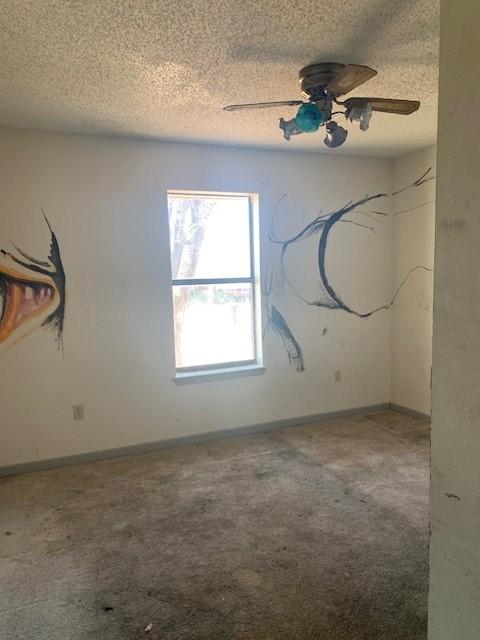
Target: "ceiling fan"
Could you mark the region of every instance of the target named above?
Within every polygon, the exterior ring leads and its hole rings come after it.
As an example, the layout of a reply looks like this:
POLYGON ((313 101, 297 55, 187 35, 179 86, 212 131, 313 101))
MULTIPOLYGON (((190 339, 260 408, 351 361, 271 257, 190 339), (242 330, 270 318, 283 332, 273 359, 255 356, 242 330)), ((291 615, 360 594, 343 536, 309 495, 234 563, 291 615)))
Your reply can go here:
POLYGON ((349 132, 334 120, 333 116, 342 115, 351 122, 359 122, 360 129, 364 131, 368 129, 373 110, 374 111, 403 115, 409 115, 417 110, 420 105, 419 101, 393 99, 370 97, 354 97, 341 101, 337 99, 377 75, 377 71, 367 66, 327 62, 310 64, 301 69, 299 73, 299 81, 303 100, 293 100, 231 105, 225 106, 223 110, 230 111, 287 106, 299 106, 296 116, 288 121, 280 117, 279 126, 283 131, 284 138, 288 141, 294 135, 317 131, 320 127, 325 126, 326 134, 324 141, 329 148, 338 147, 344 143, 349 132), (345 110, 333 111, 334 103, 345 110))

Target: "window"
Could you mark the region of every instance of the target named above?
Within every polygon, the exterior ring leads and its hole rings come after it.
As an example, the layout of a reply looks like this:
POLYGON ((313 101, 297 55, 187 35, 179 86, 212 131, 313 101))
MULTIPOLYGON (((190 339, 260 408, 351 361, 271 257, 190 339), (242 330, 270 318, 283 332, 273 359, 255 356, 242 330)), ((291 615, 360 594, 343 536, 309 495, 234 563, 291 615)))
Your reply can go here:
POLYGON ((177 374, 250 367, 261 366, 259 295, 257 197, 251 194, 209 193, 201 192, 197 193, 169 191, 168 196, 176 368, 177 374))

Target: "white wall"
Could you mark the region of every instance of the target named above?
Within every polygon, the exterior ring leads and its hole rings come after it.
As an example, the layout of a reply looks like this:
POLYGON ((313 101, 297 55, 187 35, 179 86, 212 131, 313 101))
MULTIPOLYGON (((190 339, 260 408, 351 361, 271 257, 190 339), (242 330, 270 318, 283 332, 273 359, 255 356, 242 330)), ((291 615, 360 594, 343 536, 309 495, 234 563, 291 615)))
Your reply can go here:
POLYGON ((477 105, 480 101, 480 63, 478 57, 480 25, 480 12, 477 0, 454 2, 443 0, 441 7, 440 79, 439 104, 437 210, 435 260, 433 355, 431 521, 432 521, 429 632, 430 640, 477 640, 480 636, 480 292, 480 124, 477 105))
MULTIPOLYGON (((47 236, 40 209, 44 208, 58 236, 67 278, 67 310, 64 337, 65 357, 57 351, 50 332, 38 330, 0 355, 3 376, 0 388, 0 466, 311 414, 390 401, 390 313, 382 311, 365 321, 343 312, 307 307, 285 291, 282 309, 304 350, 306 370, 302 375, 289 369, 280 339, 268 333, 265 340, 266 373, 262 376, 181 386, 173 384, 174 366, 166 188, 259 192, 263 265, 268 260, 269 244, 266 238, 273 207, 283 193, 289 194, 281 212, 279 233, 295 233, 323 208, 326 212, 369 193, 391 190, 391 163, 384 160, 242 150, 21 131, 0 131, 0 248, 7 248, 11 240, 32 255, 45 256, 47 236), (85 404, 85 421, 72 421, 73 403, 85 404), (342 382, 335 384, 333 370, 341 370, 342 382)), ((349 223, 336 226, 327 256, 331 277, 345 301, 365 311, 385 302, 391 294, 390 224, 388 220, 373 234, 349 223)), ((297 275, 314 281, 315 247, 297 247, 293 267, 297 275)), ((388 209, 388 198, 381 206, 388 209)))
MULTIPOLYGON (((402 288, 391 311, 392 361, 392 403, 430 415, 431 405, 432 321, 433 305, 433 273, 418 269, 410 278, 407 286, 402 288)), ((393 230, 393 277, 396 284, 401 282, 410 269, 420 265, 433 267, 434 250, 435 200, 435 179, 401 193, 392 198, 393 230)), ((432 166, 431 176, 436 174, 436 149, 432 147, 397 159, 393 163, 393 192, 411 183, 432 166)))

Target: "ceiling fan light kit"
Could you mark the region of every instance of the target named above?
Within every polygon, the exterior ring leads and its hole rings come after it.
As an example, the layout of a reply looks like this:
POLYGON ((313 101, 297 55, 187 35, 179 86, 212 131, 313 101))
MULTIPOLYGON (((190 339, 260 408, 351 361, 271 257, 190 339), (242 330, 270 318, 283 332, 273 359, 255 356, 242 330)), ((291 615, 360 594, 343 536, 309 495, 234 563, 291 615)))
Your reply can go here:
POLYGON ((284 138, 288 141, 290 140, 291 136, 309 132, 315 132, 325 123, 325 112, 315 103, 304 103, 299 108, 296 116, 292 119, 287 121, 282 118, 279 121, 279 127, 284 131, 284 138))
POLYGON ((367 103, 365 107, 353 107, 348 110, 348 115, 347 117, 350 122, 354 122, 355 121, 359 122, 360 129, 364 131, 368 130, 373 111, 371 103, 367 103))
POLYGON ((344 128, 336 123, 335 121, 331 120, 326 125, 326 135, 324 139, 324 144, 330 148, 340 147, 344 143, 348 135, 348 131, 344 128))
POLYGON ((307 103, 300 106, 296 116, 295 121, 299 129, 303 132, 316 132, 324 122, 325 118, 324 114, 320 107, 315 103, 307 103))
POLYGON ((299 81, 302 95, 305 100, 296 100, 230 105, 223 108, 227 111, 292 106, 299 106, 296 116, 289 120, 279 118, 279 126, 288 142, 295 135, 315 132, 324 125, 327 133, 323 142, 330 148, 341 146, 347 138, 348 131, 333 120, 333 116, 339 115, 352 122, 358 122, 361 130, 367 131, 374 110, 399 115, 409 115, 417 110, 421 104, 417 101, 377 98, 350 98, 342 102, 337 98, 351 91, 377 74, 374 69, 363 65, 332 63, 310 64, 300 70, 299 81), (333 105, 338 105, 345 110, 332 111, 333 105))

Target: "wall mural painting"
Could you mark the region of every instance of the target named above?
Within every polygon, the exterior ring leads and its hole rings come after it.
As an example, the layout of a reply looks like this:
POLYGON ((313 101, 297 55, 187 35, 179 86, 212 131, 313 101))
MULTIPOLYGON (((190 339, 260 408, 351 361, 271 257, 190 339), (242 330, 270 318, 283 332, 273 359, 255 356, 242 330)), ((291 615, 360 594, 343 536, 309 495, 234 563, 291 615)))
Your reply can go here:
MULTIPOLYGON (((270 330, 281 338, 291 367, 298 372, 304 371, 305 367, 302 349, 282 313, 272 301, 272 295, 287 286, 300 301, 309 306, 343 311, 359 318, 365 319, 382 310, 388 310, 394 303, 401 289, 407 282, 413 273, 420 270, 432 272, 432 268, 422 265, 415 266, 407 273, 388 301, 377 307, 362 313, 346 304, 339 293, 332 285, 327 273, 326 252, 331 230, 339 223, 349 223, 374 232, 374 227, 347 218, 348 214, 359 214, 368 217, 376 222, 380 217, 390 215, 376 209, 365 211, 360 208, 369 203, 393 196, 394 197, 408 190, 417 188, 435 178, 431 167, 414 182, 390 194, 380 193, 365 196, 357 201, 348 203, 336 211, 318 215, 295 235, 285 239, 277 238, 274 228, 280 204, 285 200, 286 194, 278 202, 273 216, 269 239, 279 250, 267 270, 263 285, 263 292, 266 305, 266 322, 265 331, 270 330), (316 250, 316 263, 317 293, 314 299, 305 297, 292 282, 285 260, 289 249, 294 245, 305 241, 314 236, 318 236, 318 242, 315 246, 316 250)), ((327 332, 324 327, 323 336, 327 332)))
POLYGON ((62 337, 65 309, 65 276, 58 241, 46 216, 42 211, 50 236, 49 255, 44 260, 33 257, 14 244, 12 252, 0 248, 0 351, 4 350, 38 328, 49 328, 53 330, 58 347, 63 350, 62 337))

